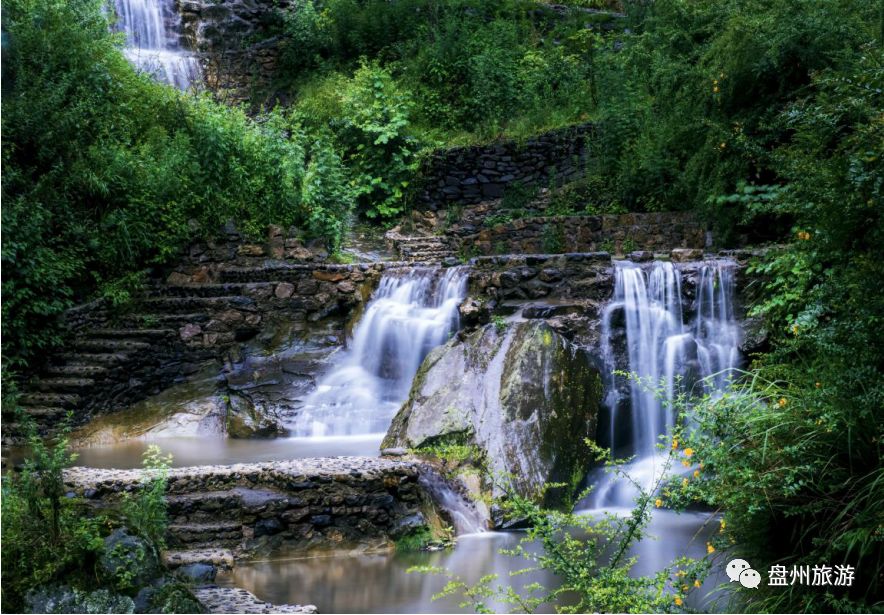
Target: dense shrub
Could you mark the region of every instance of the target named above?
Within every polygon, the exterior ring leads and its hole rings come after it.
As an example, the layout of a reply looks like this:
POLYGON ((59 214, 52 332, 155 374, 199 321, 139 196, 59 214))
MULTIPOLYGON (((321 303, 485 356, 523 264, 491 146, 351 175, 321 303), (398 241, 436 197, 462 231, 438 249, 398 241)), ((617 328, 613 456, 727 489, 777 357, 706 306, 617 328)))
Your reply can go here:
POLYGON ((103 286, 117 299, 124 299, 127 288, 118 282, 140 269, 170 259, 192 236, 212 234, 229 219, 253 234, 268 224, 303 224, 333 247, 338 246, 351 199, 332 182, 316 182, 317 171, 340 177, 340 160, 328 154, 328 146, 315 137, 309 144, 276 112, 257 124, 237 109, 226 108, 207 99, 187 96, 135 72, 119 51, 119 38, 111 33, 100 0, 12 0, 4 4, 3 120, 3 277, 4 358, 13 363, 24 363, 58 340, 52 323, 59 312, 103 286), (310 186, 303 185, 308 161, 312 161, 310 186), (336 216, 322 225, 314 220, 336 216))

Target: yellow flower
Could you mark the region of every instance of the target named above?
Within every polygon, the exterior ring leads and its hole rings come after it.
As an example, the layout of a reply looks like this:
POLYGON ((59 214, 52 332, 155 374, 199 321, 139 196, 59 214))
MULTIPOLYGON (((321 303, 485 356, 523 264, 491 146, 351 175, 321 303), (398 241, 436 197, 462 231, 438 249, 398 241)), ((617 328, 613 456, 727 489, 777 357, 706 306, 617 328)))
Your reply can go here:
POLYGON ((658 509, 659 508, 663 505, 663 503, 662 499, 658 498, 655 501, 655 505, 658 509))
POLYGON ((719 146, 719 148, 723 150, 724 149, 726 148, 726 144, 725 142, 721 142, 719 146))
POLYGON ((689 447, 684 450, 684 453, 686 457, 691 457, 693 454, 693 449, 689 447))
POLYGON ((822 386, 820 382, 816 382, 815 384, 816 388, 821 388, 821 386, 822 386))
POLYGON ((684 478, 682 482, 682 488, 687 488, 689 482, 687 478, 684 478))
POLYGON ((686 576, 686 571, 682 570, 679 570, 675 573, 677 577, 682 577, 686 576))
POLYGON ((687 592, 689 590, 689 586, 687 585, 683 585, 682 587, 682 591, 687 592))
POLYGON ((678 447, 678 440, 674 439, 672 443, 672 449, 677 449, 678 447))
POLYGON ((686 460, 682 460, 682 462, 681 462, 684 467, 689 467, 691 463, 686 460))
POLYGON ((699 580, 695 580, 693 584, 695 586, 693 587, 699 588, 701 587, 701 583, 699 580))
POLYGON ((699 478, 700 476, 700 472, 699 470, 695 470, 693 473, 694 478, 699 478))
POLYGON ((683 602, 683 601, 680 596, 675 596, 674 601, 675 599, 675 604, 678 606, 682 606, 683 602))
POLYGON ((711 543, 707 543, 706 548, 707 546, 707 553, 710 554, 715 552, 715 548, 714 547, 711 543))
POLYGON ((784 398, 780 398, 777 403, 781 407, 785 407, 787 404, 788 403, 786 399, 784 398))
POLYGON ((798 325, 793 325, 791 328, 792 333, 797 336, 799 328, 798 325))
POLYGON ((726 526, 726 522, 723 518, 721 521, 720 519, 720 531, 722 532, 725 530, 726 526))
POLYGON ((714 93, 718 93, 719 92, 719 88, 717 85, 713 87, 713 91, 714 93))

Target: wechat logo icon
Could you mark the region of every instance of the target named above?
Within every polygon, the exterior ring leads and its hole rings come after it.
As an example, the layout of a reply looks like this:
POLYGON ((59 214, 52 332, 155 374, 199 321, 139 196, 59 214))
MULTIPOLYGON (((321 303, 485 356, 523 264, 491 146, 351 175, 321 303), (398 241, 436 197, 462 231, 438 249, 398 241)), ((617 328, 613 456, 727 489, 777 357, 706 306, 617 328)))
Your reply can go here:
POLYGON ((761 580, 761 576, 759 572, 751 568, 750 564, 746 560, 740 559, 734 559, 727 564, 726 573, 731 582, 739 582, 743 587, 750 588, 757 588, 761 580))

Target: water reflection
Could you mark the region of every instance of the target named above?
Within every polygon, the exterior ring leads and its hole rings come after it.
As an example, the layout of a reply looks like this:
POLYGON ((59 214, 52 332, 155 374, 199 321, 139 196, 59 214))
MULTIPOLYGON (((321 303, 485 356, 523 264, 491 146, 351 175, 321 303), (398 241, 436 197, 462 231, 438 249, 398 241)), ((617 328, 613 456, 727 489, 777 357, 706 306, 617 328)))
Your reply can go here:
MULTIPOLYGON (((429 553, 336 554, 323 557, 287 558, 282 553, 276 559, 243 564, 219 579, 219 583, 246 588, 262 599, 275 603, 313 603, 323 613, 415 613, 474 612, 469 608, 460 607, 460 597, 432 599, 445 585, 447 579, 440 575, 407 572, 410 567, 417 565, 440 566, 461 577, 468 583, 476 583, 483 575, 498 574, 500 582, 519 588, 536 581, 547 587, 554 587, 557 581, 550 573, 539 571, 513 577, 509 573, 529 567, 530 561, 500 554, 501 549, 514 547, 523 536, 517 533, 485 533, 460 537, 455 548, 448 551, 429 553)), ((718 526, 717 520, 705 513, 675 513, 667 511, 656 511, 648 529, 651 536, 635 546, 633 554, 639 556, 634 574, 651 574, 682 555, 699 558, 706 556, 705 543, 718 526)), ((687 606, 698 609, 716 608, 713 601, 722 595, 714 589, 727 578, 718 569, 689 600, 687 606)), ((495 611, 506 611, 506 605, 488 604, 495 611)), ((551 612, 553 607, 540 611, 551 612)))

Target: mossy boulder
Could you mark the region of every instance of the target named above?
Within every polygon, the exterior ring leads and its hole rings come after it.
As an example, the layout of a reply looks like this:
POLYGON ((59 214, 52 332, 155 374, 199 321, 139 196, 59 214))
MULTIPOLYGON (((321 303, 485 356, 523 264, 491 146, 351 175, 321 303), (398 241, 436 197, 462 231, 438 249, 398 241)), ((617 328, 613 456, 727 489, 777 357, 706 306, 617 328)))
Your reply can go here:
MULTIPOLYGON (((584 440, 594 438, 602 392, 601 380, 585 353, 569 343, 544 322, 510 323, 504 328, 489 325, 450 341, 429 354, 416 376, 408 399, 395 418, 382 447, 428 448, 446 442, 456 442, 481 449, 489 473, 513 475, 513 485, 522 495, 534 496, 550 483, 564 483, 574 488, 590 464, 590 454, 584 440)), ((567 493, 560 489, 547 492, 546 504, 557 504, 567 493)))
POLYGON ((246 396, 233 393, 228 396, 228 405, 226 426, 228 437, 233 438, 271 438, 287 433, 276 417, 262 411, 246 396))

